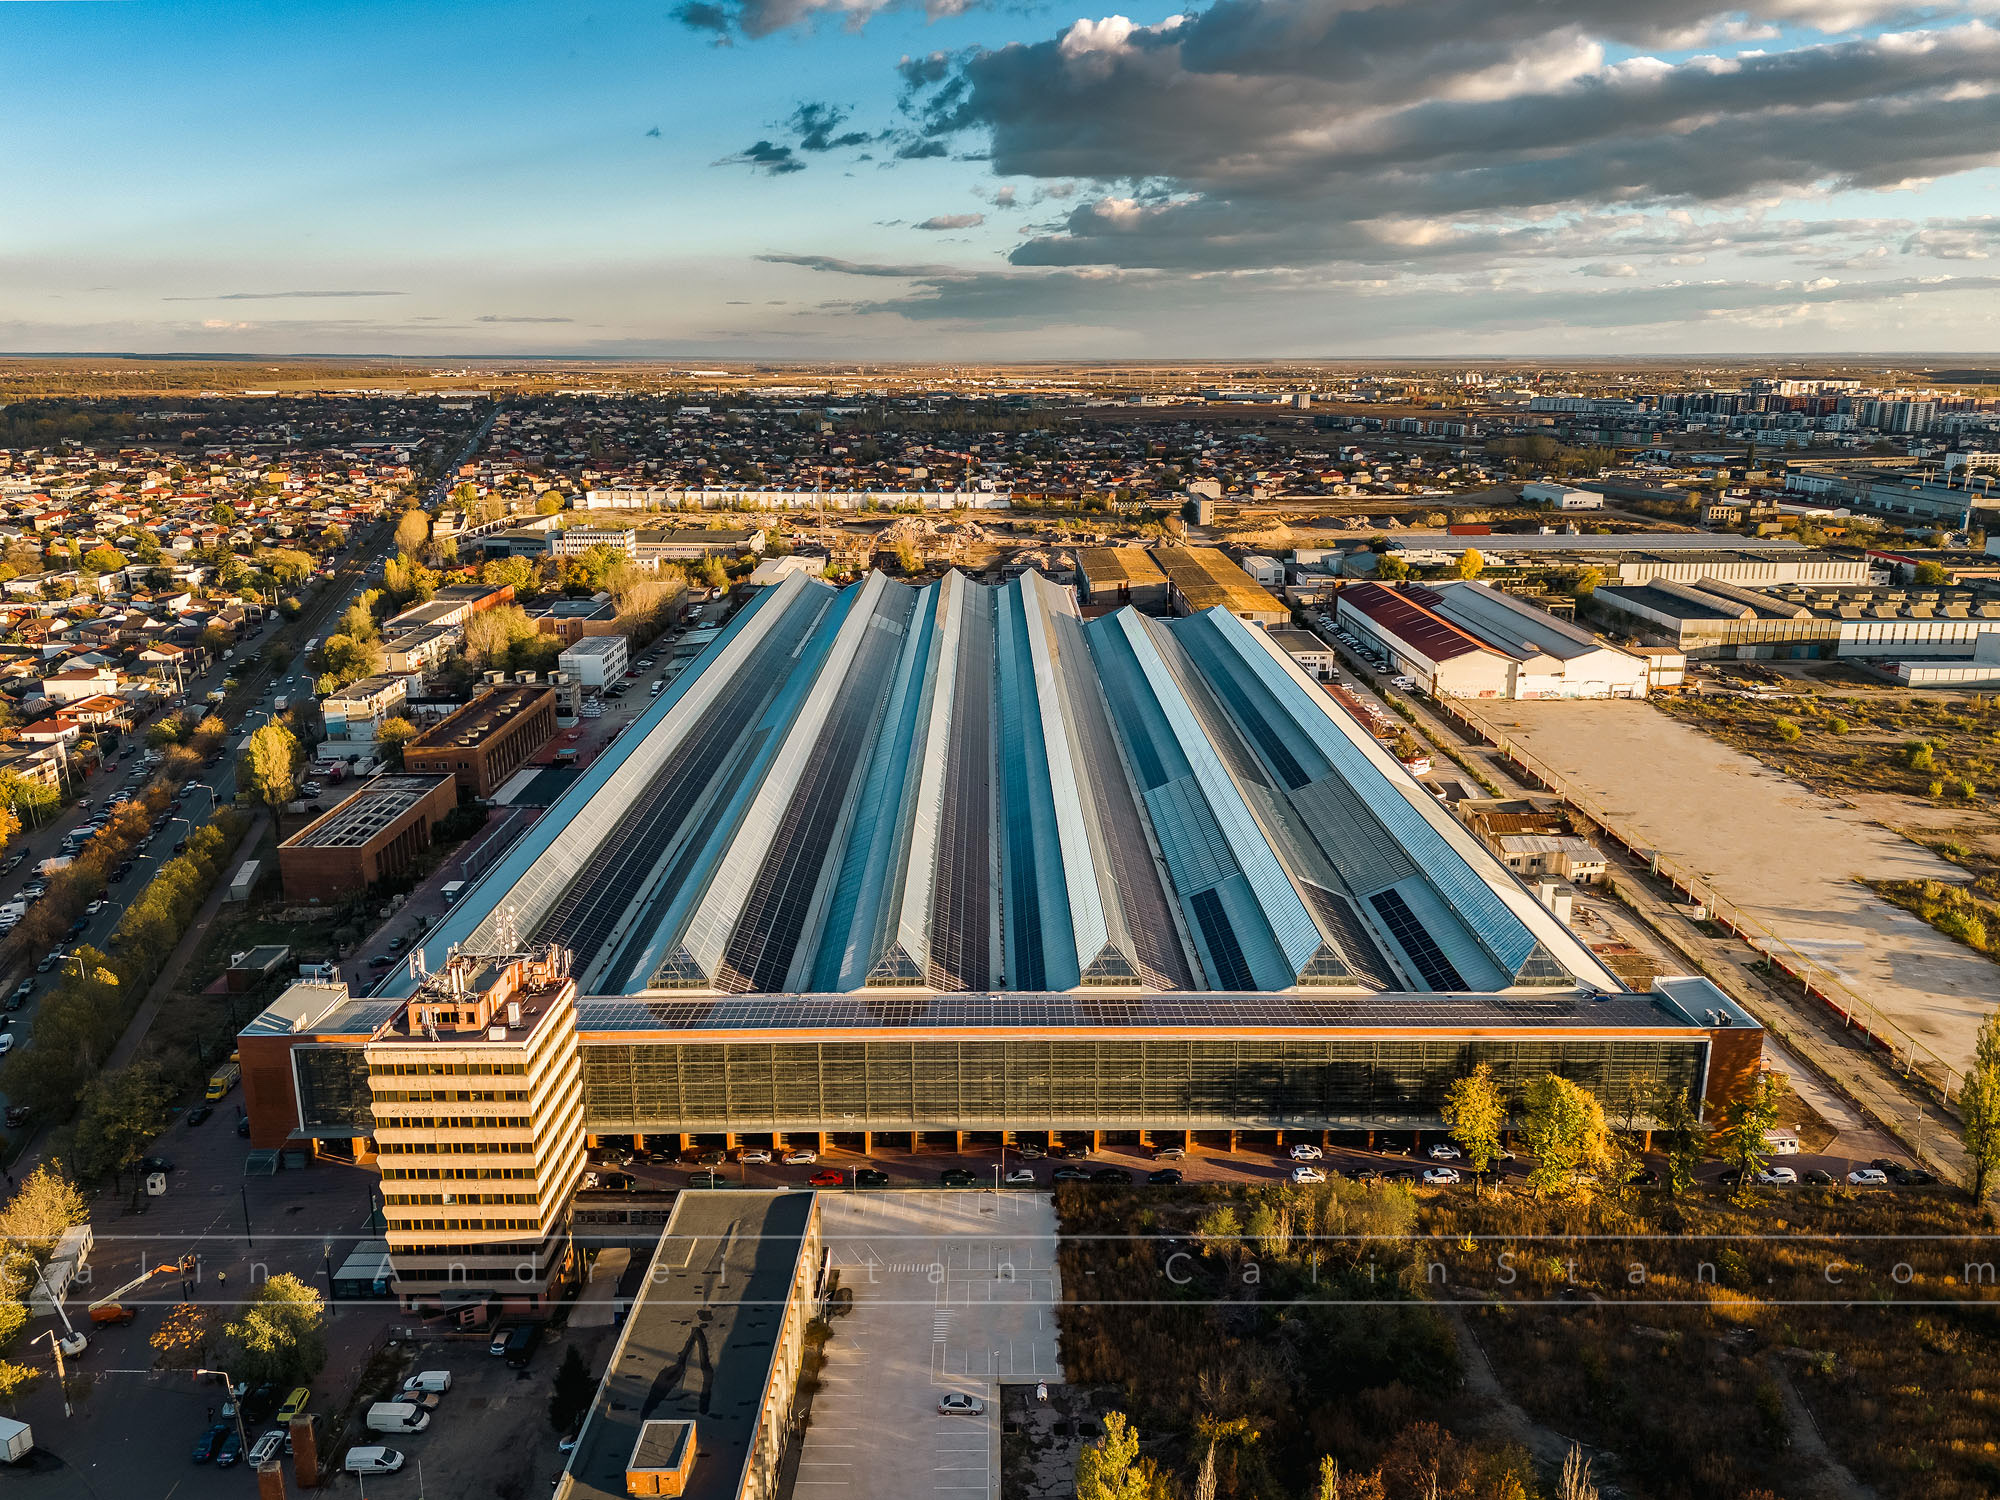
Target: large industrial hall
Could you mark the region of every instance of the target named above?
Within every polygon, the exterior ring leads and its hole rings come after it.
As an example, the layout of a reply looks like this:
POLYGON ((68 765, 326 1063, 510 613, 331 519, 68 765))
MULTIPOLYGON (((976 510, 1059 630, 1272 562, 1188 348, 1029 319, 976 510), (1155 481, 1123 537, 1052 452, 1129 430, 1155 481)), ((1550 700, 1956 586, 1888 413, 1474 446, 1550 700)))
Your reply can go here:
POLYGON ((587 1136, 831 1146, 1115 1134, 1149 1139, 1436 1128, 1450 1083, 1482 1062, 1513 1092, 1551 1070, 1577 1080, 1639 1128, 1669 1092, 1720 1104, 1755 1075, 1762 1030, 1705 978, 1662 978, 1635 994, 1557 917, 1552 889, 1532 889, 1473 838, 1256 625, 1220 609, 1166 620, 1127 607, 1085 622, 1068 591, 1031 573, 996 587, 952 575, 919 589, 876 574, 841 591, 799 573, 761 591, 543 817, 471 887, 370 996, 299 984, 240 1038, 255 1144, 377 1142, 390 1178, 512 1176, 507 1209, 467 1210, 465 1194, 392 1193, 387 1232, 405 1296, 426 1297, 459 1245, 514 1246, 543 1290, 563 1273, 551 1239, 587 1136), (445 1116, 411 1074, 499 1074, 499 1115, 445 1116), (517 1152, 520 1164, 468 1167, 465 1153, 517 1152))

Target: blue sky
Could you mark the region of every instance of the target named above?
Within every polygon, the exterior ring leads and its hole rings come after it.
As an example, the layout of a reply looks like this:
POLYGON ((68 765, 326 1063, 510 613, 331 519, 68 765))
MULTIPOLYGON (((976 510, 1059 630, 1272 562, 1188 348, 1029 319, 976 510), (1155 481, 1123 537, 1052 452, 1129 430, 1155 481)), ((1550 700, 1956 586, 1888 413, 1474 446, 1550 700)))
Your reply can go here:
POLYGON ((971 5, 938 17, 872 0, 725 0, 681 6, 592 3, 173 4, 158 0, 0 0, 0 138, 9 144, 9 211, 0 218, 0 349, 382 353, 580 353, 839 358, 1984 350, 2000 347, 2000 171, 2000 42, 1988 0, 1941 8, 1870 0, 1768 0, 1743 8, 1598 0, 1226 0, 1197 12, 971 5))

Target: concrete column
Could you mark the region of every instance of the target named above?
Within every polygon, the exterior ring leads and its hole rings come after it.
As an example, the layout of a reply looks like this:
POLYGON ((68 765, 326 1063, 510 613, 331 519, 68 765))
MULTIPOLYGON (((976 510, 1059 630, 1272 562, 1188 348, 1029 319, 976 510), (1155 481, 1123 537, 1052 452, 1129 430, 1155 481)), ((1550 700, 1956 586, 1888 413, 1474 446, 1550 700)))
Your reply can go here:
POLYGON ((1238 1153, 1238 1131, 1233 1128, 1228 1131, 1227 1153, 1233 1155, 1238 1153))
POLYGON ((864 1156, 872 1155, 872 1131, 863 1130, 861 1144, 861 1151, 864 1156))

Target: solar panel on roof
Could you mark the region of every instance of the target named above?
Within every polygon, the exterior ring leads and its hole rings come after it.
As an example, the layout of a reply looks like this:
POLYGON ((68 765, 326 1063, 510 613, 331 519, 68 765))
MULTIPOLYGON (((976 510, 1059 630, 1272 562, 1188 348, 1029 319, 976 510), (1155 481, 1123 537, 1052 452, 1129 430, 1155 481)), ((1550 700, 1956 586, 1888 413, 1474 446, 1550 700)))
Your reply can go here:
POLYGON ((1417 968, 1431 990, 1445 991, 1465 988, 1465 982, 1448 960, 1432 935, 1422 926, 1400 893, 1393 888, 1374 894, 1369 900, 1391 935, 1417 968))

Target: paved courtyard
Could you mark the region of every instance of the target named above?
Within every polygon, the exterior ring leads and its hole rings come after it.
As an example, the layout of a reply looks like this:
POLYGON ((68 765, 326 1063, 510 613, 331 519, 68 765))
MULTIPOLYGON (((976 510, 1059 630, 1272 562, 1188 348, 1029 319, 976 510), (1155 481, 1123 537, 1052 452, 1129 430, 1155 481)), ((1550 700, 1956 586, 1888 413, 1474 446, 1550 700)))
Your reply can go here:
POLYGON ((1057 1344, 1056 1224, 1052 1200, 1045 1194, 971 1189, 821 1195, 824 1240, 843 1287, 853 1288, 853 1311, 837 1320, 798 1473, 795 1500, 978 1500, 998 1495, 998 1385, 1062 1379, 1057 1344), (978 1397, 987 1408, 979 1417, 940 1415, 937 1401, 951 1390, 978 1397))
POLYGON ((1863 879, 1965 879, 1965 873, 1854 809, 1816 793, 1640 701, 1479 703, 1477 712, 1596 801, 1624 832, 1695 869, 1727 898, 1875 1005, 1955 1067, 1969 1059, 1977 1027, 2000 1001, 2000 967, 1857 884, 1863 879))

